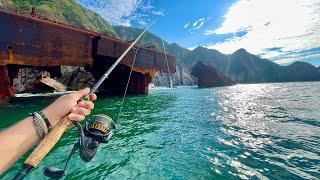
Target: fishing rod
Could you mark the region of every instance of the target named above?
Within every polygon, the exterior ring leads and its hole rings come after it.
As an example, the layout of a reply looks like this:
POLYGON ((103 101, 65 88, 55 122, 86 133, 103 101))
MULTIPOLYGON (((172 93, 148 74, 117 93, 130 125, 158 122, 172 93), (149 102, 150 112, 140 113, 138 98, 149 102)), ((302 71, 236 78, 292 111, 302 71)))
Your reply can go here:
MULTIPOLYGON (((98 115, 94 121, 90 125, 86 124, 84 131, 82 127, 79 122, 74 122, 78 130, 79 137, 79 141, 75 144, 69 155, 65 166, 63 170, 57 168, 51 167, 46 168, 44 174, 49 177, 54 178, 60 178, 64 176, 72 154, 78 149, 80 150, 80 156, 83 161, 88 162, 93 158, 96 153, 98 147, 100 143, 108 143, 115 129, 115 124, 109 116, 103 115, 98 115)), ((68 127, 73 123, 65 116, 48 134, 39 144, 25 161, 21 169, 13 179, 16 180, 20 180, 24 178, 30 171, 38 166, 43 159, 49 152, 59 140, 68 127)), ((136 39, 121 55, 115 62, 91 89, 89 94, 93 94, 121 61, 125 56, 134 46, 144 34, 152 25, 152 24, 144 30, 136 39)), ((84 100, 89 100, 89 95, 82 98, 84 100)))

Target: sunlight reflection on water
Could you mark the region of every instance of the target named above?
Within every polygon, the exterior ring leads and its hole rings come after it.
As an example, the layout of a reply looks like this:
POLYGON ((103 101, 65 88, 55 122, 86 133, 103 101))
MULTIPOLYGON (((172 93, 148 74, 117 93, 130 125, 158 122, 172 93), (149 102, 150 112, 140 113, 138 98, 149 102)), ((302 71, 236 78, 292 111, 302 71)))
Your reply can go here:
MULTIPOLYGON (((314 161, 319 162, 320 158, 319 151, 319 145, 315 145, 313 137, 320 134, 319 122, 320 116, 318 109, 320 109, 319 102, 320 98, 318 88, 310 87, 310 84, 300 85, 292 83, 286 84, 261 84, 239 85, 218 89, 218 93, 222 98, 217 102, 223 111, 215 112, 211 113, 211 116, 222 123, 221 131, 227 135, 233 137, 228 140, 225 138, 218 138, 219 142, 229 146, 239 146, 243 145, 245 149, 255 153, 255 157, 250 157, 262 161, 266 161, 273 165, 279 166, 300 177, 309 178, 315 178, 310 174, 305 172, 319 170, 319 165, 313 166, 312 165, 308 168, 300 168, 294 167, 294 163, 299 165, 303 162, 314 161), (301 143, 307 146, 302 147, 301 143)), ((244 167, 240 162, 234 159, 228 163, 244 174, 246 178, 251 177, 250 173, 245 171, 240 167, 244 167)), ((249 158, 248 156, 242 154, 237 156, 243 159, 249 158)), ((255 171, 251 167, 245 166, 248 171, 255 171)), ((243 175, 239 178, 245 178, 243 175)))
MULTIPOLYGON (((286 83, 238 85, 227 87, 204 89, 193 87, 180 87, 173 89, 164 88, 158 89, 151 89, 149 95, 133 96, 128 96, 125 101, 121 119, 117 124, 117 130, 111 142, 101 146, 95 158, 89 163, 82 162, 78 156, 74 156, 67 175, 65 179, 203 179, 320 179, 320 82, 311 82, 309 83, 286 83)), ((56 147, 37 168, 29 174, 28 179, 43 179, 43 167, 52 164, 63 164, 66 158, 63 154, 67 154, 72 147, 77 138, 74 130, 66 133, 56 147)), ((42 101, 36 100, 30 104, 21 103, 5 109, 0 109, 0 117, 19 120, 30 112, 33 112, 47 104, 47 98, 42 101)), ((106 113, 112 117, 117 117, 121 98, 100 98, 95 103, 96 107, 93 114, 106 113)), ((23 162, 21 159, 4 175, 3 179, 11 179, 23 162)), ((9 121, 0 121, 0 127, 7 127, 9 121)))

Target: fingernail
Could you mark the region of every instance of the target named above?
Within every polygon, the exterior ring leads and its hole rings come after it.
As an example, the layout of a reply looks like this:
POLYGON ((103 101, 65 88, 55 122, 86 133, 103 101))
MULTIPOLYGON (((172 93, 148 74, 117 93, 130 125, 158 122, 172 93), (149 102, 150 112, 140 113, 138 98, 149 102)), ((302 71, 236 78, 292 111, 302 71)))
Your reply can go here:
POLYGON ((68 117, 69 119, 73 119, 73 114, 69 114, 68 117))

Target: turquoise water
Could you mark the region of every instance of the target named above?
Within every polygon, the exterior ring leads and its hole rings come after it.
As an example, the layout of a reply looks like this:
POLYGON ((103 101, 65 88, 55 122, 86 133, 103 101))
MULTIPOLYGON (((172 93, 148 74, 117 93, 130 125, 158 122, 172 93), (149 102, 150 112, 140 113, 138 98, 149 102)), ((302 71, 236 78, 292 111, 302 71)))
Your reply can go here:
MULTIPOLYGON (((117 124, 117 130, 112 140, 109 144, 102 145, 98 153, 90 163, 83 163, 77 153, 73 156, 68 173, 65 179, 320 179, 320 81, 312 83, 288 83, 237 85, 229 87, 206 89, 199 89, 195 87, 180 87, 173 89, 152 89, 149 95, 131 96, 126 98, 122 115, 117 124)), ((38 168, 31 172, 26 179, 44 179, 43 170, 46 166, 51 165, 63 166, 68 153, 77 139, 75 128, 66 133, 56 147, 45 159, 38 168)), ((31 112, 41 109, 51 100, 38 98, 22 100, 9 107, 0 110, 0 128, 4 128, 22 118, 31 112)), ((116 120, 119 109, 121 98, 100 98, 95 104, 94 114, 103 113, 111 115, 116 120)), ((23 161, 21 160, 2 176, 3 180, 14 176, 23 161)))

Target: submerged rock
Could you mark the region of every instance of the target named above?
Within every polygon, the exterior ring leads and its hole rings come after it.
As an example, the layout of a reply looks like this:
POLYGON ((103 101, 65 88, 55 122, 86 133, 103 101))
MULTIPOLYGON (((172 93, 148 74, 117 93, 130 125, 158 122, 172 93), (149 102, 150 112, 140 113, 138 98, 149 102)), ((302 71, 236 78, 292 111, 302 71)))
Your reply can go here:
POLYGON ((205 64, 200 61, 197 63, 192 67, 191 74, 197 78, 198 86, 198 87, 202 88, 213 87, 225 86, 232 85, 235 83, 233 81, 222 73, 220 72, 212 66, 210 65, 205 64))

